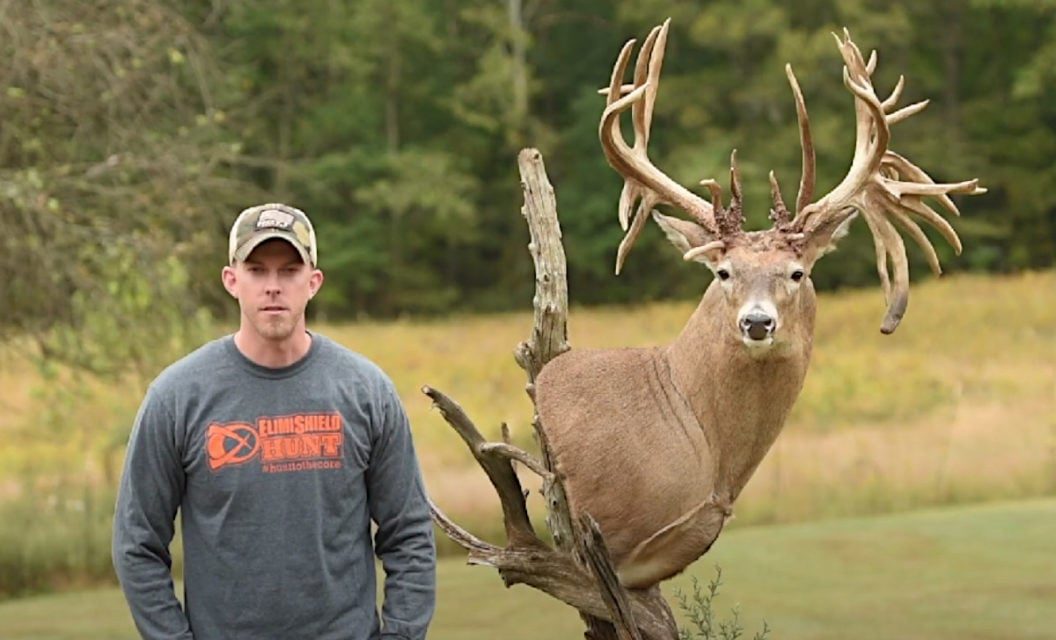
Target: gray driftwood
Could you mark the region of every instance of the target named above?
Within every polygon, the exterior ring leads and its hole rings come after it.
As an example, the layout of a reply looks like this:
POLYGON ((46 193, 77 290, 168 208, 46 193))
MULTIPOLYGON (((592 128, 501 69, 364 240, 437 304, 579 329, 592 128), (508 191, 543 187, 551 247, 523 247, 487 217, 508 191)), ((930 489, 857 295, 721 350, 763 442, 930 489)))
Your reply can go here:
MULTIPOLYGON (((577 609, 586 624, 585 638, 592 640, 672 640, 678 637, 673 614, 657 586, 646 590, 628 590, 621 586, 596 523, 586 513, 575 519, 570 515, 561 480, 553 472, 552 455, 536 414, 533 423, 541 451, 541 460, 507 442, 487 442, 457 402, 435 389, 425 386, 422 391, 429 396, 451 427, 459 434, 494 486, 501 500, 507 543, 501 548, 476 537, 445 516, 435 504, 431 504, 433 519, 446 535, 468 551, 468 563, 495 567, 506 585, 527 584, 577 609), (536 534, 526 509, 526 496, 512 462, 519 462, 542 477, 548 524, 555 546, 549 545, 536 534)), ((518 158, 525 204, 522 209, 531 233, 530 251, 535 264, 536 286, 534 324, 530 338, 516 347, 515 359, 528 376, 527 390, 534 402, 534 381, 546 362, 568 350, 566 325, 567 313, 566 265, 558 221, 554 191, 548 180, 540 151, 525 148, 518 158)))

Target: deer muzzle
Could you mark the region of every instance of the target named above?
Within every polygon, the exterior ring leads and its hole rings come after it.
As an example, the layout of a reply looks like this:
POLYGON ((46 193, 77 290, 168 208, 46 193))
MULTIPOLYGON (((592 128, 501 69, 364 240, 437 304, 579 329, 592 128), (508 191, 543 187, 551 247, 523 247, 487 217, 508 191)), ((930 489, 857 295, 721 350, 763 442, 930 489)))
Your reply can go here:
POLYGON ((774 318, 768 314, 758 311, 754 311, 748 313, 741 318, 739 323, 743 336, 747 339, 756 342, 760 342, 772 337, 774 331, 776 326, 776 322, 774 318))

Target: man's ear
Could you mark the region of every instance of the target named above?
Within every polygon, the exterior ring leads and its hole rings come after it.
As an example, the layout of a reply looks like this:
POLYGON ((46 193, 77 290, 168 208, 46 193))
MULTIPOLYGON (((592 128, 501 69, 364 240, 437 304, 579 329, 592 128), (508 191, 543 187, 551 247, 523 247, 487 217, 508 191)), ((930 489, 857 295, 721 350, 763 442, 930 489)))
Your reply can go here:
POLYGON ((653 218, 664 232, 668 239, 682 254, 684 259, 713 264, 721 260, 725 252, 725 244, 713 236, 697 223, 665 215, 652 211, 653 218))
POLYGON ((837 249, 837 243, 848 235, 850 226, 859 214, 855 211, 842 219, 838 217, 831 219, 809 232, 809 238, 806 251, 808 259, 812 262, 837 249))
POLYGON ((224 266, 221 275, 222 282, 225 288, 231 296, 237 299, 236 285, 237 281, 237 274, 235 268, 232 266, 224 266))
POLYGON ((317 268, 312 271, 309 282, 309 287, 310 293, 309 300, 317 294, 323 283, 325 278, 323 272, 317 268))

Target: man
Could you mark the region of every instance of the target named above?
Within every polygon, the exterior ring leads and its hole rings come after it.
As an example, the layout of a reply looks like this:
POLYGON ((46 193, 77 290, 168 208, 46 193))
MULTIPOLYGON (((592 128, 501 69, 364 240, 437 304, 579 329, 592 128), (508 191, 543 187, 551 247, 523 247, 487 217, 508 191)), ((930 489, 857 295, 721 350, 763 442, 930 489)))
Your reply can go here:
POLYGON ((435 550, 427 503, 405 413, 389 378, 367 359, 306 328, 305 307, 323 284, 313 227, 303 211, 281 204, 268 204, 243 210, 230 230, 229 263, 221 272, 224 286, 240 305, 240 326, 235 334, 213 341, 166 369, 150 386, 132 429, 116 507, 113 541, 113 562, 137 627, 144 638, 189 639, 422 639, 433 612, 435 593, 435 550), (169 546, 180 509, 184 557, 184 608, 174 596, 169 546), (381 620, 376 609, 375 554, 381 559, 386 576, 381 620), (371 520, 377 525, 372 545, 371 520))

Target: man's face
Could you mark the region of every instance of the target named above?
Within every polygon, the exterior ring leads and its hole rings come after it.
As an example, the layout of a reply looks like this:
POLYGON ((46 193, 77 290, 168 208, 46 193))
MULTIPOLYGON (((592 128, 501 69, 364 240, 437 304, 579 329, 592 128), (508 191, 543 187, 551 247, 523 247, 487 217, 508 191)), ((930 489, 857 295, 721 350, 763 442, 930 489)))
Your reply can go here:
POLYGON ((223 269, 223 281, 227 291, 239 301, 243 326, 267 341, 283 341, 304 328, 304 313, 309 299, 317 292, 323 281, 323 272, 304 263, 295 248, 285 240, 275 239, 263 243, 252 251, 246 260, 223 269))

